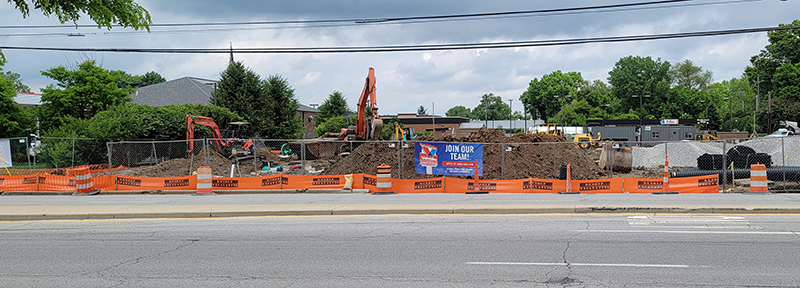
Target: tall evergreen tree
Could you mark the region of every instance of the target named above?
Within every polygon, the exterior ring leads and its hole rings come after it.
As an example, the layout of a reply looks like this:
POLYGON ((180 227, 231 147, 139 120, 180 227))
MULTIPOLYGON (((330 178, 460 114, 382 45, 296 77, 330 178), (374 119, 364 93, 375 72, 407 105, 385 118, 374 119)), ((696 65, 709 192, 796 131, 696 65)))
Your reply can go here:
POLYGON ((234 62, 229 64, 228 68, 222 72, 215 93, 214 97, 210 100, 211 104, 227 108, 232 111, 245 118, 245 120, 252 123, 257 135, 265 135, 269 126, 268 119, 262 111, 268 103, 262 95, 262 85, 260 76, 248 68, 246 68, 242 62, 234 62))
POLYGON ((264 80, 262 84, 263 97, 267 103, 264 107, 263 115, 269 119, 265 128, 264 138, 275 139, 290 139, 298 136, 302 128, 301 121, 297 117, 297 111, 299 107, 299 103, 295 97, 294 92, 287 80, 278 75, 273 75, 264 80))
POLYGON ((346 100, 340 91, 335 91, 328 96, 328 97, 319 108, 320 113, 318 115, 316 119, 316 124, 319 125, 323 123, 329 119, 337 116, 344 117, 344 115, 348 113, 352 113, 352 111, 348 108, 346 100))

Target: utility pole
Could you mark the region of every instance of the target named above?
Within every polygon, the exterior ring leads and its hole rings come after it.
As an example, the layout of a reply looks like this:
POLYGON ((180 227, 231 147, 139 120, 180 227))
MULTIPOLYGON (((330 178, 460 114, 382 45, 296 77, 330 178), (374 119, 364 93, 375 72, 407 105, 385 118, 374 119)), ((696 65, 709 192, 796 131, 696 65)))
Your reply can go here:
POLYGON ((514 128, 513 123, 513 108, 512 103, 513 99, 508 99, 510 108, 510 112, 509 117, 510 123, 509 123, 511 127, 512 133, 514 128))
POLYGON ((650 95, 632 95, 632 98, 639 98, 640 100, 640 116, 639 114, 640 120, 640 129, 642 129, 643 125, 643 98, 649 98, 652 96, 650 95))

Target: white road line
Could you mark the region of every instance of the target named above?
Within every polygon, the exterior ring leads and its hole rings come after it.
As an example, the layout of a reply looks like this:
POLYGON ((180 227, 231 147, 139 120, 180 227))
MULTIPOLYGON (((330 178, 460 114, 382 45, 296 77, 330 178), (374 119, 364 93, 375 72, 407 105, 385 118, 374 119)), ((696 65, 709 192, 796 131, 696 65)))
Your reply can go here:
MULTIPOLYGON (((583 266, 606 267, 625 267, 648 268, 689 268, 689 265, 681 265, 659 264, 633 264, 611 263, 569 263, 570 266, 583 266)), ((465 264, 472 265, 495 265, 518 266, 567 266, 567 263, 539 263, 517 262, 468 262, 465 264)))
POLYGON ((572 232, 604 233, 653 233, 676 234, 742 234, 765 235, 800 235, 800 232, 794 231, 788 231, 784 232, 778 231, 774 232, 766 231, 691 231, 669 230, 569 230, 572 232))

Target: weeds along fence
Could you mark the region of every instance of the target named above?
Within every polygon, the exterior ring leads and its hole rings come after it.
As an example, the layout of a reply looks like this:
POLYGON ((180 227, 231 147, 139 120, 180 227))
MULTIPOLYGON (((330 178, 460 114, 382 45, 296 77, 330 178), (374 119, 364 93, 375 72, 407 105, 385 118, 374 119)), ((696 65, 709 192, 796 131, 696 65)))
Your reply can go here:
MULTIPOLYGON (((38 144, 21 137, 8 139, 11 161, 10 172, 16 174, 49 173, 64 173, 58 169, 84 165, 106 165, 110 174, 150 177, 173 177, 190 175, 201 166, 210 166, 215 176, 244 177, 275 173, 302 175, 354 174, 359 173, 376 174, 378 165, 385 163, 392 167, 392 177, 400 179, 434 177, 417 173, 415 165, 415 141, 360 141, 273 139, 255 139, 250 143, 233 141, 229 143, 227 139, 207 139, 164 141, 131 141, 111 142, 95 139, 49 138, 43 137, 38 144), (252 145, 252 149, 241 149, 246 145, 252 145)), ((800 136, 771 138, 765 137, 733 143, 720 141, 634 142, 606 142, 589 145, 584 149, 573 143, 472 143, 483 144, 483 179, 521 179, 525 178, 556 179, 566 177, 566 165, 571 165, 572 179, 592 179, 616 177, 662 178, 665 160, 669 160, 670 177, 681 177, 717 174, 723 191, 748 183, 750 164, 766 164, 770 191, 800 191, 800 136)))
MULTIPOLYGON (((11 157, 11 164, 8 170, 3 172, 14 175, 19 175, 41 173, 64 175, 66 168, 84 165, 100 164, 94 168, 105 168, 106 148, 106 141, 100 139, 47 137, 35 138, 22 137, 8 139, 11 157)), ((4 153, 0 148, 0 154, 4 153)))

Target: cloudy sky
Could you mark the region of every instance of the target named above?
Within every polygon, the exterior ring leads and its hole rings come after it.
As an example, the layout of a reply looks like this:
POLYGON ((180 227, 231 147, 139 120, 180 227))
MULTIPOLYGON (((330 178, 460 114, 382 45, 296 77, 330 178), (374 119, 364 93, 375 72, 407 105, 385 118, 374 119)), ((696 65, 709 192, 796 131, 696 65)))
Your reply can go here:
MULTIPOLYGON (((376 69, 378 104, 380 114, 414 113, 420 105, 440 116, 456 104, 472 108, 479 104, 481 94, 490 93, 512 100, 513 110, 521 112, 519 98, 531 80, 557 70, 581 72, 585 79, 607 81, 608 73, 620 58, 631 55, 650 56, 674 63, 687 59, 714 73, 714 82, 740 76, 752 57, 768 44, 766 33, 722 36, 616 43, 606 43, 565 46, 444 51, 327 54, 235 54, 235 58, 263 77, 278 74, 288 80, 300 102, 307 105, 322 103, 333 90, 341 90, 354 110, 370 66, 376 69)), ((78 22, 87 28, 0 29, 0 46, 94 48, 228 48, 231 43, 234 48, 275 48, 415 45, 520 41, 659 34, 770 27, 800 19, 800 1, 762 0, 700 0, 623 9, 611 9, 566 13, 533 14, 505 17, 367 24, 352 23, 299 25, 273 25, 153 27, 150 33, 119 28, 110 30, 93 28, 88 17, 78 22), (82 33, 84 37, 66 37, 63 33, 82 33), (58 35, 18 35, 52 33, 58 35)), ((621 1, 534 1, 516 0, 482 1, 475 0, 401 1, 350 0, 344 1, 315 0, 271 1, 137 0, 151 13, 153 24, 184 23, 362 19, 538 10, 647 2, 643 0, 621 1)), ((4 69, 21 74, 24 82, 36 92, 54 81, 41 75, 40 71, 61 65, 68 66, 86 59, 96 59, 104 68, 136 74, 156 71, 169 80, 186 76, 217 79, 228 63, 229 54, 166 54, 59 52, 4 49, 8 62, 4 69)), ((58 25, 56 18, 45 18, 36 10, 26 19, 8 3, 0 4, 0 26, 19 25, 58 25)))

